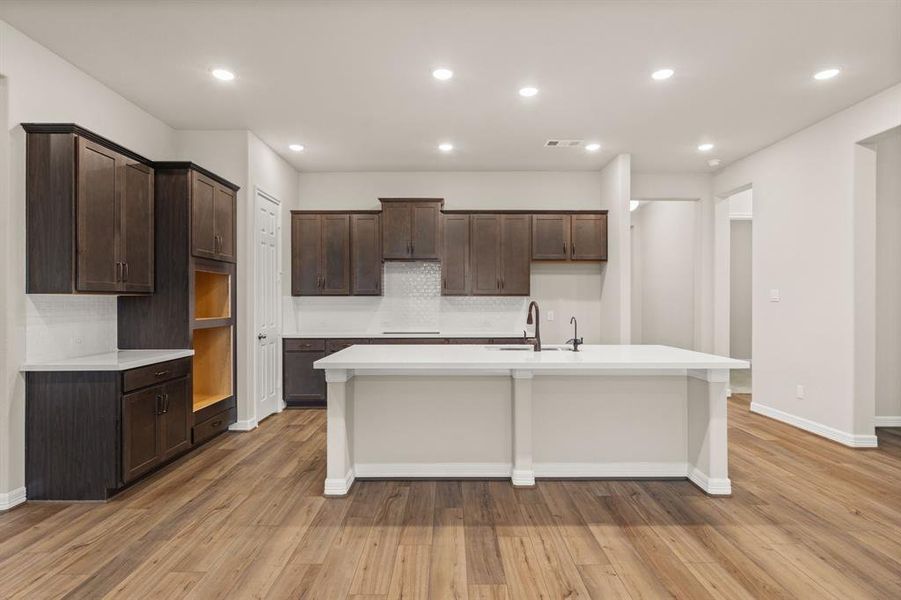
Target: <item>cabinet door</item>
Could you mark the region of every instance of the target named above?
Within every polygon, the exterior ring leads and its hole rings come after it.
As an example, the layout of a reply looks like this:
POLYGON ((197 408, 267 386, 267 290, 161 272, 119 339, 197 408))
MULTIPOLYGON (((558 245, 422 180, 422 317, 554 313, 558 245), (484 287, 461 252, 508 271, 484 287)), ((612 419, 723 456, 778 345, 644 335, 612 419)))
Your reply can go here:
POLYGON ((217 259, 217 241, 214 222, 217 183, 196 172, 192 172, 191 212, 192 222, 192 254, 197 257, 217 259))
POLYGON ((598 214, 596 215, 572 215, 571 236, 571 260, 588 260, 603 261, 607 260, 607 214, 598 214))
MULTIPOLYGON (((77 292, 107 292, 119 290, 121 269, 119 248, 120 226, 119 204, 123 173, 124 157, 104 147, 82 138, 78 138, 77 191, 77 292)), ((44 231, 43 235, 54 236, 54 231, 44 231)))
POLYGON ((154 467, 159 461, 161 456, 158 417, 163 402, 163 392, 161 387, 152 387, 122 396, 122 474, 124 482, 129 482, 154 467))
POLYGON ((531 232, 531 215, 503 215, 501 222, 501 261, 502 265, 500 294, 505 295, 530 295, 531 232))
POLYGON ((121 217, 122 278, 124 291, 136 293, 152 293, 154 289, 154 183, 153 170, 145 165, 127 159, 124 169, 124 182, 121 206, 121 217))
POLYGON ((379 215, 369 214, 355 214, 350 216, 351 222, 351 286, 353 295, 381 295, 382 291, 381 229, 379 215))
POLYGON ((382 255, 384 259, 406 259, 412 257, 412 212, 408 203, 385 202, 382 207, 382 234, 383 250, 382 255))
POLYGON ((313 214, 293 214, 291 221, 291 275, 292 295, 320 295, 320 275, 322 240, 321 216, 313 214))
POLYGON ((471 216, 471 238, 470 243, 471 261, 471 290, 474 295, 495 295, 500 293, 501 264, 500 255, 501 236, 500 225, 501 221, 499 215, 491 215, 477 214, 471 216))
POLYGON ((411 241, 411 257, 415 259, 436 260, 440 258, 439 248, 440 230, 440 206, 436 201, 426 203, 411 203, 412 234, 411 241))
POLYGON ((161 413, 159 417, 160 439, 160 460, 164 461, 181 453, 191 447, 191 431, 193 423, 191 381, 187 378, 180 378, 166 383, 162 388, 163 395, 161 413))
POLYGON ((236 262, 236 235, 235 231, 236 221, 236 195, 234 191, 217 183, 215 188, 214 203, 214 242, 216 246, 216 258, 223 261, 236 262))
POLYGON ((470 215, 453 215, 444 215, 443 220, 442 249, 441 261, 442 269, 442 295, 468 295, 470 291, 470 215))
POLYGON ((323 214, 322 219, 322 232, 323 244, 322 248, 321 287, 321 293, 327 295, 350 295, 350 237, 349 214, 323 214))
POLYGON ((561 214, 555 215, 536 214, 532 216, 532 252, 531 256, 533 260, 567 260, 569 256, 570 216, 561 214))
POLYGON ((313 363, 317 360, 326 356, 324 349, 318 350, 286 350, 283 354, 283 391, 284 399, 287 404, 298 406, 307 405, 323 405, 326 399, 326 387, 324 371, 313 369, 313 363))

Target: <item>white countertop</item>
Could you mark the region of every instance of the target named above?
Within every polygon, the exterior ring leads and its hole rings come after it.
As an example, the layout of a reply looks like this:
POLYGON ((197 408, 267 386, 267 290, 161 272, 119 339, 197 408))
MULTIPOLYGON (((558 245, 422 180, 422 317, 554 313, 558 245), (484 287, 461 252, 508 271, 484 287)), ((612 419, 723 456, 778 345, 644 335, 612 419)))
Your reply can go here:
POLYGON ((371 370, 436 371, 495 371, 502 370, 555 371, 578 370, 626 370, 747 369, 750 365, 745 361, 660 345, 584 345, 578 353, 567 350, 535 352, 531 350, 500 350, 510 346, 453 345, 356 345, 316 361, 313 366, 318 369, 335 369, 361 371, 371 370))
POLYGON ((518 339, 522 337, 522 331, 514 332, 509 331, 503 332, 467 331, 458 331, 450 332, 446 331, 418 332, 389 332, 333 331, 300 333, 296 332, 285 332, 281 334, 283 338, 312 339, 332 339, 336 338, 351 339, 369 338, 373 339, 420 338, 514 338, 518 339))
POLYGON ((113 352, 49 361, 27 363, 21 366, 20 371, 122 371, 194 355, 194 349, 154 349, 150 350, 120 350, 113 352))

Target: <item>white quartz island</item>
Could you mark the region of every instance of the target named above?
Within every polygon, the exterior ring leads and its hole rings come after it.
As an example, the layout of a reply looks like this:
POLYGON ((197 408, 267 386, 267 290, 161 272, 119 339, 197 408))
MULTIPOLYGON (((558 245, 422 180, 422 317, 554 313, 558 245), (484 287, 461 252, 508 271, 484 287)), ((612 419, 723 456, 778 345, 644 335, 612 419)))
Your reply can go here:
POLYGON ((731 494, 727 458, 726 389, 730 369, 748 369, 745 361, 663 346, 582 346, 577 353, 565 347, 550 347, 538 353, 525 346, 427 345, 356 345, 317 361, 314 367, 325 370, 328 387, 326 495, 345 495, 356 478, 473 478, 508 477, 518 486, 533 485, 536 477, 562 478, 645 477, 688 478, 709 494, 731 494))

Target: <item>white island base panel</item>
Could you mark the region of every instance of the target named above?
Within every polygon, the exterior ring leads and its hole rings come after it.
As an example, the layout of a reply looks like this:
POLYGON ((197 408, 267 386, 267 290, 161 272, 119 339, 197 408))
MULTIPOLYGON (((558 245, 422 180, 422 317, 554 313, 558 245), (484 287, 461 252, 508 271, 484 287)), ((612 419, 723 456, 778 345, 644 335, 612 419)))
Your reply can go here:
POLYGON ((328 414, 326 495, 347 495, 355 478, 510 478, 515 486, 532 486, 537 478, 687 478, 710 495, 731 495, 727 458, 726 388, 729 369, 659 369, 556 372, 525 369, 486 373, 477 371, 423 372, 359 371, 329 368, 325 371, 328 384, 328 414))

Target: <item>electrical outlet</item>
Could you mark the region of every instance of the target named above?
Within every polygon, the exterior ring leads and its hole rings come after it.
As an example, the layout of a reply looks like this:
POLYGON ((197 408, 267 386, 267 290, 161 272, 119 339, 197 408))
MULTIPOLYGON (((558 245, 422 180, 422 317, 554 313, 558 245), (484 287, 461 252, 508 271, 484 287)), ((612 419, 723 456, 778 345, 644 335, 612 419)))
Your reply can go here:
POLYGON ((797 399, 804 399, 805 395, 805 389, 803 385, 797 385, 796 388, 796 395, 797 399))
POLYGON ((550 321, 554 321, 554 312, 553 310, 549 310, 547 313, 547 320, 550 321))

